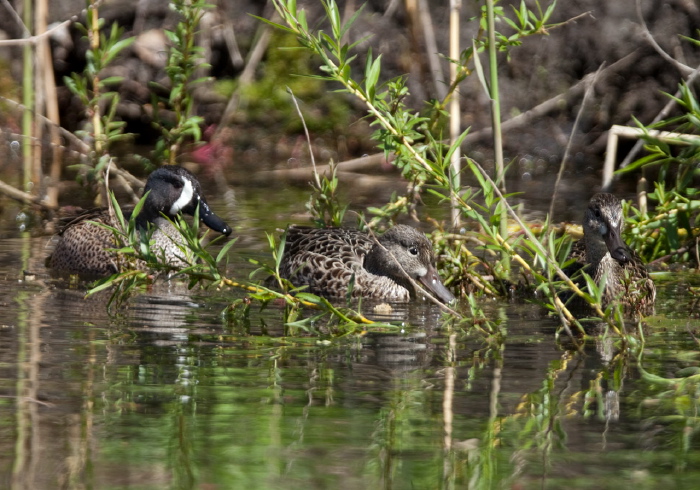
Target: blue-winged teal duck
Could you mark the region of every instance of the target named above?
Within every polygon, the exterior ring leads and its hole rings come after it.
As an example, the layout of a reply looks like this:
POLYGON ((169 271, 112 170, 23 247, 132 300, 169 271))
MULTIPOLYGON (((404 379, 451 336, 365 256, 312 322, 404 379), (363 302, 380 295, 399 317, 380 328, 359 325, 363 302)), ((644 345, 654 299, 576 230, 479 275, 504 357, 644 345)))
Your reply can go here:
MULTIPOLYGON (((152 172, 147 181, 144 193, 149 192, 145 202, 135 222, 141 231, 147 229, 150 224, 154 229, 152 237, 154 251, 165 258, 169 264, 178 267, 186 265, 181 259, 182 253, 178 246, 180 234, 163 215, 173 220, 178 213, 193 215, 199 204, 199 217, 209 228, 226 235, 230 234, 231 228, 219 217, 211 211, 202 193, 201 185, 193 174, 180 166, 163 166, 152 172)), ((84 213, 69 222, 59 234, 58 241, 52 254, 46 264, 56 272, 94 276, 104 276, 118 272, 120 268, 117 255, 107 250, 116 246, 114 235, 111 231, 92 222, 100 222, 115 227, 117 224, 105 208, 84 213)))
POLYGON ((576 260, 576 264, 566 271, 572 273, 579 269, 583 269, 587 273, 597 282, 606 277, 603 299, 604 308, 614 301, 619 301, 627 312, 649 314, 653 311, 656 293, 656 288, 646 269, 645 265, 635 251, 629 248, 621 237, 624 221, 620 199, 610 193, 600 193, 592 197, 585 213, 583 223, 584 237, 574 244, 570 257, 576 260))
POLYGON ((376 240, 369 235, 358 231, 338 228, 322 229, 293 226, 287 229, 285 249, 280 268, 281 276, 288 279, 297 287, 307 285, 309 292, 329 297, 345 297, 354 275, 353 297, 363 297, 405 302, 417 297, 417 291, 403 272, 422 285, 442 302, 449 303, 455 298, 442 283, 435 268, 435 259, 431 243, 424 234, 409 226, 397 225, 387 231, 376 240))

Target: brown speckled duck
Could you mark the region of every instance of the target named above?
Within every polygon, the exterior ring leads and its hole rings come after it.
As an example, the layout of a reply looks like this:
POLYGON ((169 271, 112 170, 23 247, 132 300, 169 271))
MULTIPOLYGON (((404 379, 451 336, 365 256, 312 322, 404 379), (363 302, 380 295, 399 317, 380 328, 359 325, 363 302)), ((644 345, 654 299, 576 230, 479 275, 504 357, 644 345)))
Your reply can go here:
POLYGON ((592 197, 585 213, 583 223, 584 237, 574 244, 569 258, 576 259, 576 263, 567 272, 572 273, 579 269, 583 269, 598 283, 605 274, 606 279, 603 297, 603 307, 607 307, 612 301, 619 301, 627 312, 647 315, 653 312, 656 293, 656 288, 644 264, 636 252, 628 247, 621 237, 624 221, 620 199, 612 194, 600 193, 592 197))
MULTIPOLYGON (((231 234, 231 229, 222 219, 212 212, 203 196, 200 183, 193 174, 180 166, 161 166, 149 176, 144 192, 149 192, 143 207, 136 220, 138 228, 144 230, 150 225, 155 228, 152 237, 152 250, 164 257, 169 264, 179 268, 186 265, 181 259, 182 252, 178 246, 181 241, 180 233, 163 215, 171 219, 181 213, 192 215, 199 204, 199 218, 210 228, 226 235, 231 234)), ((111 218, 106 208, 85 212, 67 224, 59 234, 58 241, 52 254, 47 260, 47 265, 56 272, 95 277, 105 276, 120 271, 117 254, 106 250, 117 246, 112 231, 92 223, 97 221, 116 228, 117 223, 111 218)))
POLYGON ((376 240, 369 235, 356 230, 338 228, 320 229, 292 226, 287 229, 285 249, 280 268, 281 276, 289 280, 297 287, 307 285, 309 292, 328 297, 345 297, 354 274, 353 297, 362 297, 401 302, 406 302, 417 297, 417 291, 401 270, 405 271, 410 277, 421 284, 442 302, 449 303, 455 299, 451 292, 443 285, 435 268, 435 259, 431 243, 424 234, 409 226, 397 225, 388 230, 376 240))

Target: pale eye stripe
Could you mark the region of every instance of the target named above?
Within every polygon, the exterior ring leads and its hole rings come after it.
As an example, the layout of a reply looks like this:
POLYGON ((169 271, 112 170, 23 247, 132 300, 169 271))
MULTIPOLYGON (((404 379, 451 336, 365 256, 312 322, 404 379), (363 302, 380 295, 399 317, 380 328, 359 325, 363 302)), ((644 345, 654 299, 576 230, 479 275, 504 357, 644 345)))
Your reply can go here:
POLYGON ((170 209, 170 215, 175 215, 192 201, 194 193, 194 189, 190 180, 186 178, 181 176, 181 178, 184 184, 179 198, 173 204, 170 209))

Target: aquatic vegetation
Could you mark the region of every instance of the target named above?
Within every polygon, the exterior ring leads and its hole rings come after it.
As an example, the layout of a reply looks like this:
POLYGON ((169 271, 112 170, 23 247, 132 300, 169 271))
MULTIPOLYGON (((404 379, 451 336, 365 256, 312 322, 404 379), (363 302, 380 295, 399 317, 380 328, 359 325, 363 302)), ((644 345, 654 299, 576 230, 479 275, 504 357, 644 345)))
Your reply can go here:
MULTIPOLYGON (((101 78, 100 74, 122 51, 133 43, 135 38, 131 37, 122 39, 124 30, 116 23, 112 24, 108 36, 100 32, 103 22, 98 18, 98 6, 93 2, 89 7, 85 25, 76 22, 77 27, 91 43, 85 58, 86 62, 83 73, 74 73, 64 79, 65 84, 80 101, 89 117, 90 125, 86 130, 79 131, 75 134, 88 143, 91 151, 85 152, 90 162, 80 166, 82 175, 88 183, 104 184, 104 175, 107 168, 112 162, 111 146, 131 137, 124 133, 125 123, 117 118, 116 113, 119 97, 118 93, 109 89, 114 83, 121 81, 120 77, 101 78)), ((106 203, 106 194, 101 194, 101 202, 106 203)), ((98 185, 98 190, 103 193, 105 185, 98 185)))
MULTIPOLYGON (((197 45, 195 38, 202 18, 210 5, 204 0, 189 1, 183 0, 174 0, 170 2, 171 9, 180 16, 180 20, 173 31, 164 31, 170 43, 169 48, 168 59, 165 69, 170 81, 170 88, 158 87, 161 91, 168 93, 167 97, 159 97, 153 93, 154 124, 161 134, 156 143, 153 160, 174 165, 182 150, 183 145, 188 141, 200 142, 204 119, 194 113, 192 91, 197 84, 208 78, 195 78, 202 66, 203 48, 197 45), (167 124, 166 119, 159 116, 160 106, 172 110, 174 114, 174 125, 167 124)), ((156 88, 156 83, 152 82, 156 88)))

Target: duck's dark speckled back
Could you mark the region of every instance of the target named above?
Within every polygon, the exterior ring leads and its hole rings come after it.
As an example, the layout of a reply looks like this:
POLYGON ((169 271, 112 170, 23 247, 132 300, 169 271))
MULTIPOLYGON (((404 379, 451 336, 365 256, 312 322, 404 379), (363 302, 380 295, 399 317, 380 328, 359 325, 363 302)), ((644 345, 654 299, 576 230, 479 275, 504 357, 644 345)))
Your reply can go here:
POLYGON ((106 250, 116 246, 113 233, 109 230, 92 223, 89 221, 98 221, 109 225, 113 225, 108 215, 95 218, 94 213, 88 218, 86 214, 85 219, 69 225, 62 231, 56 246, 49 260, 49 265, 53 270, 96 276, 103 276, 116 273, 118 269, 115 255, 106 250))

